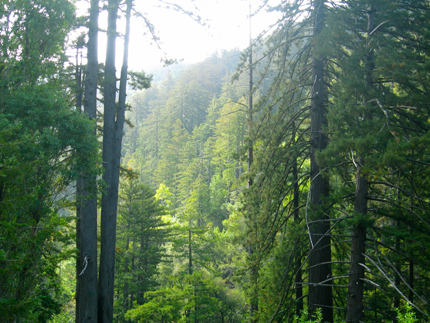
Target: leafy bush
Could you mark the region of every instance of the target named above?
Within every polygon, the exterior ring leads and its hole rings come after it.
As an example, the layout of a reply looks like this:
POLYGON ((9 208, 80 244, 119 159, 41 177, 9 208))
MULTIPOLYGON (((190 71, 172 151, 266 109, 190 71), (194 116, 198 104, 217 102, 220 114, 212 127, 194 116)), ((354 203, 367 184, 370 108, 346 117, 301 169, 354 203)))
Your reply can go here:
POLYGON ((398 323, 414 323, 418 322, 418 320, 415 315, 415 314, 412 309, 412 306, 408 303, 404 306, 405 312, 406 313, 402 313, 401 309, 396 309, 397 313, 398 323))
POLYGON ((322 313, 320 308, 318 308, 315 315, 315 320, 311 319, 308 319, 308 313, 307 309, 303 309, 301 313, 301 315, 299 318, 296 314, 294 317, 294 319, 293 323, 322 323, 322 313))

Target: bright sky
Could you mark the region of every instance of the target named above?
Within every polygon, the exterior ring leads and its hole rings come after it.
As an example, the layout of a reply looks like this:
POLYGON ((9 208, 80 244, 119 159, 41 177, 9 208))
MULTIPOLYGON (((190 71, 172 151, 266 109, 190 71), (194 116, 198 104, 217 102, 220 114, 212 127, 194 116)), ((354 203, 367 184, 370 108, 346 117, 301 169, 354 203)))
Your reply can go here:
MULTIPOLYGON (((162 1, 154 0, 135 0, 137 10, 147 14, 148 19, 155 27, 161 41, 162 49, 169 58, 183 59, 185 63, 189 64, 201 61, 216 51, 228 50, 236 48, 243 49, 249 45, 249 5, 250 1, 252 10, 256 10, 261 0, 173 0, 187 10, 191 10, 199 15, 208 25, 201 26, 188 16, 173 10, 162 8, 162 1), (197 12, 194 7, 198 8, 197 12)), ((148 30, 141 19, 134 17, 132 24, 132 31, 130 47, 129 65, 131 69, 149 71, 153 68, 161 66, 160 59, 164 56, 148 35, 144 35, 148 30)), ((252 18, 252 37, 256 37, 259 33, 277 20, 277 14, 268 14, 263 10, 252 18)), ((100 46, 99 53, 99 59, 104 62, 105 52, 105 34, 101 33, 99 37, 100 46)), ((118 39, 117 44, 118 51, 117 58, 117 68, 119 71, 122 58, 122 42, 118 39)), ((102 28, 106 25, 107 14, 101 14, 99 22, 102 28)), ((118 24, 118 30, 124 33, 124 24, 118 24)))

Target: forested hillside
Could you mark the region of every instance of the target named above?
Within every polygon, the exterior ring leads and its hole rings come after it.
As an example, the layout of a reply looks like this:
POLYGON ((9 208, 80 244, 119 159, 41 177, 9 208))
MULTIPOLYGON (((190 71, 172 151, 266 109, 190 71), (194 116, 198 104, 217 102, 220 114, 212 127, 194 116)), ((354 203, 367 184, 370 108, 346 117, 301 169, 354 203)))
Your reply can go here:
MULTIPOLYGON (((136 8, 133 0, 90 1, 88 16, 78 18, 70 1, 9 1, 1 6, 0 115, 0 320, 7 322, 191 322, 195 323, 338 322, 430 322, 430 89, 430 3, 426 0, 281 1, 269 10, 278 11, 281 17, 270 31, 251 41, 248 49, 218 52, 196 64, 171 66, 156 74, 128 71, 127 55, 131 21, 136 8), (99 12, 108 11, 106 62, 98 62, 99 12), (115 65, 115 52, 125 51, 120 75, 115 65), (125 41, 121 50, 115 43, 119 33, 125 41), (116 30, 119 19, 125 20, 125 31, 116 30), (77 39, 66 47, 66 36, 77 39)), ((194 16, 178 5, 174 8, 194 16)))

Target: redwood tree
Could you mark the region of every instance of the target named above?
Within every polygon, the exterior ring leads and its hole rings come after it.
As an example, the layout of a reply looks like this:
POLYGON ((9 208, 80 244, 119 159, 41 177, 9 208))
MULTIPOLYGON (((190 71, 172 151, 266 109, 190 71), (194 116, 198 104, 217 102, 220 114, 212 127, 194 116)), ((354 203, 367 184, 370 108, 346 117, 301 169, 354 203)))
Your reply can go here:
POLYGON ((321 169, 317 161, 316 156, 317 152, 323 151, 327 145, 327 136, 324 132, 323 128, 327 125, 326 112, 326 106, 328 101, 328 97, 324 78, 325 74, 324 68, 325 60, 318 46, 322 44, 320 38, 325 26, 325 0, 316 0, 313 4, 313 39, 314 45, 312 63, 311 121, 310 156, 311 161, 310 178, 310 211, 312 215, 309 231, 311 242, 309 260, 309 290, 308 294, 309 308, 309 312, 312 316, 318 307, 322 308, 324 322, 333 322, 333 312, 332 289, 329 283, 323 284, 331 275, 331 267, 330 222, 324 205, 329 195, 329 183, 327 178, 321 173, 321 169))
POLYGON ((119 4, 120 0, 109 0, 108 5, 108 16, 107 45, 104 80, 104 98, 103 153, 102 153, 104 172, 103 179, 106 185, 106 187, 102 195, 101 216, 101 245, 99 275, 98 290, 98 323, 113 322, 114 271, 115 267, 115 247, 118 194, 121 148, 122 130, 123 125, 119 123, 124 120, 123 113, 116 105, 116 100, 117 84, 115 62, 117 30, 117 23, 119 4), (121 131, 119 136, 118 131, 121 131))
MULTIPOLYGON (((78 215, 77 230, 77 243, 79 254, 77 261, 77 281, 76 304, 76 322, 97 322, 97 199, 96 195, 97 189, 96 178, 96 174, 82 174, 78 182, 80 189, 78 192, 78 209, 81 213, 78 215)), ((84 111, 90 119, 94 121, 93 132, 93 136, 96 137, 97 92, 98 54, 98 25, 99 5, 98 0, 91 0, 90 15, 88 25, 89 29, 87 47, 87 65, 85 81, 84 100, 84 111)))

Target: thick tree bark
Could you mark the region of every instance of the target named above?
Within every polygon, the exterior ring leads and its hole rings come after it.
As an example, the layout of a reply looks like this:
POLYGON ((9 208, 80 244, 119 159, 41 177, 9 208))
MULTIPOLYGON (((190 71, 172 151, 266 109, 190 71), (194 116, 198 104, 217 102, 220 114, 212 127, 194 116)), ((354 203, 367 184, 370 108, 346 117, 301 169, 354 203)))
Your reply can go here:
MULTIPOLYGON (((81 238, 80 227, 81 222, 80 221, 82 213, 81 206, 82 201, 81 197, 83 188, 83 182, 82 178, 78 178, 76 182, 76 247, 79 253, 76 259, 76 291, 75 298, 76 302, 75 319, 76 323, 80 321, 78 318, 80 317, 80 307, 79 303, 80 295, 80 280, 79 273, 80 265, 82 256, 80 258, 81 251, 81 247, 80 242, 81 238)), ((76 105, 77 111, 81 112, 82 106, 82 98, 80 94, 77 89, 76 94, 76 105)), ((76 60, 76 86, 81 88, 81 78, 78 79, 79 74, 78 69, 78 57, 76 60)))
MULTIPOLYGON (((326 88, 324 84, 324 59, 315 54, 313 60, 312 77, 313 87, 312 91, 311 114, 311 174, 310 199, 311 209, 313 216, 313 223, 309 225, 311 240, 311 249, 309 257, 309 290, 308 294, 309 310, 310 315, 314 314, 317 308, 321 308, 324 322, 333 322, 333 307, 331 282, 325 283, 321 283, 331 277, 331 241, 329 233, 330 223, 327 215, 327 211, 323 209, 324 199, 329 196, 329 181, 320 174, 320 168, 316 160, 316 153, 325 149, 327 142, 326 136, 323 132, 323 128, 327 123, 325 112, 325 105, 327 102, 327 97, 326 88)), ((313 33, 314 41, 319 37, 324 28, 324 0, 314 0, 314 24, 313 33)))
POLYGON ((109 323, 113 321, 114 270, 115 266, 115 250, 118 194, 122 140, 125 117, 125 108, 128 60, 128 51, 130 31, 130 25, 131 9, 133 4, 133 0, 127 0, 126 19, 126 30, 124 42, 124 46, 123 65, 121 71, 118 109, 116 109, 116 84, 115 61, 116 40, 117 34, 116 27, 119 4, 119 0, 109 0, 108 7, 108 36, 105 73, 105 82, 103 144, 103 162, 105 170, 103 178, 107 186, 106 191, 102 196, 101 229, 101 245, 98 298, 98 317, 99 323, 109 323))
MULTIPOLYGON (((96 195, 97 187, 95 175, 83 174, 82 178, 78 182, 78 209, 80 212, 78 216, 77 229, 77 245, 79 252, 79 256, 77 260, 77 276, 76 309, 76 323, 89 322, 97 322, 97 202, 96 195)), ((98 63, 97 51, 98 43, 98 30, 99 0, 91 0, 88 42, 87 45, 87 68, 85 82, 84 111, 90 119, 95 120, 97 109, 97 85, 98 63)), ((93 135, 96 136, 96 127, 94 124, 93 135)))
MULTIPOLYGON (((99 323, 111 323, 113 319, 114 273, 115 265, 115 249, 118 196, 121 147, 123 123, 124 117, 120 115, 123 113, 119 103, 117 112, 116 109, 116 96, 117 86, 115 63, 117 28, 117 20, 119 4, 119 0, 109 0, 108 5, 108 16, 107 47, 105 69, 104 110, 103 145, 103 160, 104 172, 103 179, 107 186, 105 191, 102 195, 101 226, 101 243, 98 297, 98 319, 99 323), (116 132, 121 131, 121 136, 116 132)), ((124 56, 126 60, 126 52, 124 56)))

